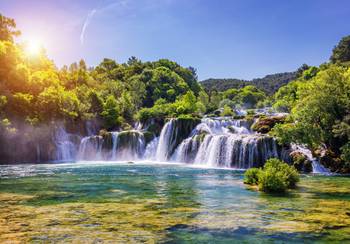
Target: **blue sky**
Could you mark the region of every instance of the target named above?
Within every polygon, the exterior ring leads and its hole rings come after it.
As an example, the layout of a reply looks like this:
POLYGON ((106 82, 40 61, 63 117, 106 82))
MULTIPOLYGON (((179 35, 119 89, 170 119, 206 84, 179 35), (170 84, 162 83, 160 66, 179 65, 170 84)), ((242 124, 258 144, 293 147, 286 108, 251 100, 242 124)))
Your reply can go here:
POLYGON ((49 56, 60 66, 74 62, 82 58, 91 66, 97 65, 104 57, 112 58, 124 63, 130 56, 135 56, 144 61, 150 61, 162 58, 168 58, 186 66, 196 67, 200 79, 213 78, 237 78, 250 79, 272 73, 295 70, 302 64, 318 65, 328 60, 332 49, 342 36, 350 35, 350 0, 295 0, 291 1, 251 0, 113 0, 88 1, 84 0, 38 1, 34 0, 0 0, 0 13, 15 19, 23 34, 23 39, 37 38, 42 40, 49 56))

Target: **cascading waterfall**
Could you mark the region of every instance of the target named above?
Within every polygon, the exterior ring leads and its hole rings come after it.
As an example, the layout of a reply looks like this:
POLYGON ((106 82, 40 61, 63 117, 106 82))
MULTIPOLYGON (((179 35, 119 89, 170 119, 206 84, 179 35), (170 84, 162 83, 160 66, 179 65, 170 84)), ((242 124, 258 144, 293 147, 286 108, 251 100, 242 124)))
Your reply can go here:
POLYGON ((192 136, 183 141, 176 150, 172 158, 174 161, 183 162, 216 167, 245 168, 260 166, 269 158, 276 157, 280 158, 282 154, 273 138, 268 136, 252 133, 249 129, 251 122, 243 120, 233 120, 211 119, 206 118, 194 129, 192 136))
POLYGON ((157 161, 166 161, 170 155, 169 154, 169 149, 171 142, 171 137, 174 132, 174 123, 175 119, 172 119, 166 123, 163 128, 160 135, 159 140, 159 141, 156 152, 156 157, 155 157, 157 161))
POLYGON ((82 138, 82 139, 80 143, 78 155, 78 159, 81 160, 101 160, 102 158, 102 151, 103 137, 101 136, 89 136, 82 138))
POLYGON ((319 174, 330 174, 330 171, 322 165, 319 162, 315 157, 313 157, 312 153, 309 149, 304 146, 300 145, 297 145, 293 144, 292 147, 293 151, 297 151, 300 152, 307 157, 307 158, 312 164, 312 173, 319 174))
POLYGON ((157 148, 159 144, 159 137, 155 137, 154 139, 147 144, 144 155, 143 154, 143 159, 150 160, 156 160, 155 156, 156 154, 157 148))
POLYGON ((117 132, 110 132, 102 136, 92 136, 84 137, 81 141, 79 148, 78 159, 81 160, 134 160, 141 159, 143 155, 146 145, 144 136, 142 132, 134 130, 129 131, 117 132))
POLYGON ((56 147, 56 151, 55 160, 60 161, 68 161, 73 160, 75 159, 76 151, 76 146, 72 139, 73 136, 74 138, 74 135, 67 133, 63 126, 60 126, 56 131, 54 140, 56 147))
POLYGON ((119 132, 111 132, 112 136, 112 158, 110 159, 115 160, 116 160, 116 151, 118 142, 118 138, 119 132))
MULTIPOLYGON (((145 134, 147 129, 142 130, 141 125, 136 125, 138 129, 118 132, 108 132, 98 136, 89 136, 82 139, 79 147, 78 160, 152 160, 161 162, 165 161, 182 162, 186 163, 216 167, 234 168, 243 169, 262 166, 267 159, 274 157, 279 158, 287 162, 291 162, 290 151, 278 145, 273 137, 253 132, 250 128, 254 120, 222 118, 204 118, 200 121, 187 120, 171 119, 163 126, 159 137, 148 138, 148 143, 146 143, 145 134)), ((310 158, 315 172, 325 173, 329 172, 315 160, 307 149, 299 147, 298 150, 302 150, 305 155, 310 158)), ((64 154, 68 150, 61 150, 62 155, 61 158, 68 158, 72 156, 64 154)), ((67 135, 60 131, 61 138, 66 138, 60 141, 67 141, 67 135)), ((65 148, 66 143, 61 143, 61 149, 65 148)))
POLYGON ((146 145, 144 135, 143 133, 137 130, 132 130, 130 131, 126 131, 118 133, 117 136, 116 144, 115 145, 113 140, 113 144, 115 158, 114 159, 118 158, 120 160, 137 160, 142 158, 146 145))

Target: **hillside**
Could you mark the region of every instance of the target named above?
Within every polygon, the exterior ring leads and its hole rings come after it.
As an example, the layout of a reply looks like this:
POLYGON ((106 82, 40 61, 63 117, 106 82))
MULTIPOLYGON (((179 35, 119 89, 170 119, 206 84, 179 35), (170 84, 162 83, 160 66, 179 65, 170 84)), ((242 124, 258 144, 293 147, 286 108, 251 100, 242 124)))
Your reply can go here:
POLYGON ((201 83, 207 92, 208 91, 215 89, 219 91, 224 91, 231 88, 241 88, 248 85, 253 85, 271 95, 276 91, 282 86, 288 83, 293 80, 297 77, 297 71, 294 72, 289 72, 279 73, 268 75, 262 78, 258 78, 251 80, 229 79, 209 79, 201 81, 201 83))

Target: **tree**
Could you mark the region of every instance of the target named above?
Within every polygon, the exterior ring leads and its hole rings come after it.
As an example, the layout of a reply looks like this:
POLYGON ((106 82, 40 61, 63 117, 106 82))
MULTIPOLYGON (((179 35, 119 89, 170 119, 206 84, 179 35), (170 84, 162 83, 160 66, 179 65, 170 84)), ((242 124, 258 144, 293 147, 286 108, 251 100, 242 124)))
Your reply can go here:
POLYGON ((294 105, 298 98, 297 92, 298 88, 301 84, 302 83, 298 81, 294 81, 282 87, 274 94, 274 99, 273 108, 281 112, 290 112, 290 111, 294 105))
POLYGON ((109 95, 107 98, 106 102, 104 104, 104 109, 102 113, 101 114, 105 121, 105 125, 107 129, 112 129, 115 127, 120 125, 121 123, 120 113, 120 109, 117 101, 113 95, 109 95))
POLYGON ((238 94, 235 96, 234 101, 239 104, 246 108, 254 108, 258 102, 264 100, 266 97, 265 93, 254 86, 245 86, 244 88, 240 89, 238 94))
POLYGON ((15 19, 8 18, 0 14, 0 40, 4 41, 8 41, 13 42, 13 38, 19 35, 20 35, 20 33, 17 29, 16 31, 16 24, 14 20, 15 19))
POLYGON ((233 107, 234 109, 236 104, 231 100, 229 99, 222 99, 224 100, 220 101, 219 108, 225 108, 223 107, 227 106, 232 109, 233 107))
POLYGON ((231 100, 233 100, 235 97, 239 92, 239 90, 237 89, 232 88, 230 89, 229 89, 223 92, 223 98, 231 100))
POLYGON ((326 69, 319 71, 315 77, 306 82, 300 83, 296 93, 298 98, 292 106, 291 113, 289 119, 290 123, 282 124, 275 126, 274 131, 278 138, 282 142, 293 142, 307 145, 314 150, 320 147, 325 148, 338 156, 343 154, 342 158, 348 158, 344 153, 348 152, 348 146, 349 139, 347 132, 347 128, 350 103, 350 70, 333 64, 326 69))
POLYGON ((340 41, 334 48, 331 55, 330 60, 333 63, 341 63, 350 61, 350 36, 344 36, 340 41))
POLYGON ((221 112, 221 116, 233 116, 234 114, 234 112, 233 112, 231 107, 227 105, 224 105, 223 107, 223 111, 221 112))

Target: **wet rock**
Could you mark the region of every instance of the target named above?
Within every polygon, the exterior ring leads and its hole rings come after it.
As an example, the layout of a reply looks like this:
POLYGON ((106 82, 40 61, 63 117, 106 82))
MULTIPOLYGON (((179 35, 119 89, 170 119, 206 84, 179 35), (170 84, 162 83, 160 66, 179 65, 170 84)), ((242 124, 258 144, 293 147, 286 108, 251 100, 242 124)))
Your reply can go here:
POLYGON ((344 173, 350 173, 350 169, 344 167, 344 163, 339 157, 339 155, 338 155, 331 150, 327 149, 319 149, 314 152, 315 156, 319 158, 319 160, 320 164, 321 164, 327 168, 330 169, 331 172, 344 173))
POLYGON ((262 116, 252 125, 251 129, 259 133, 265 134, 269 132, 276 124, 280 123, 284 123, 286 117, 284 116, 276 116, 266 117, 262 116))
POLYGON ((290 153, 290 156, 292 160, 292 164, 299 172, 308 173, 312 172, 312 162, 308 159, 306 155, 299 151, 295 151, 290 153))

